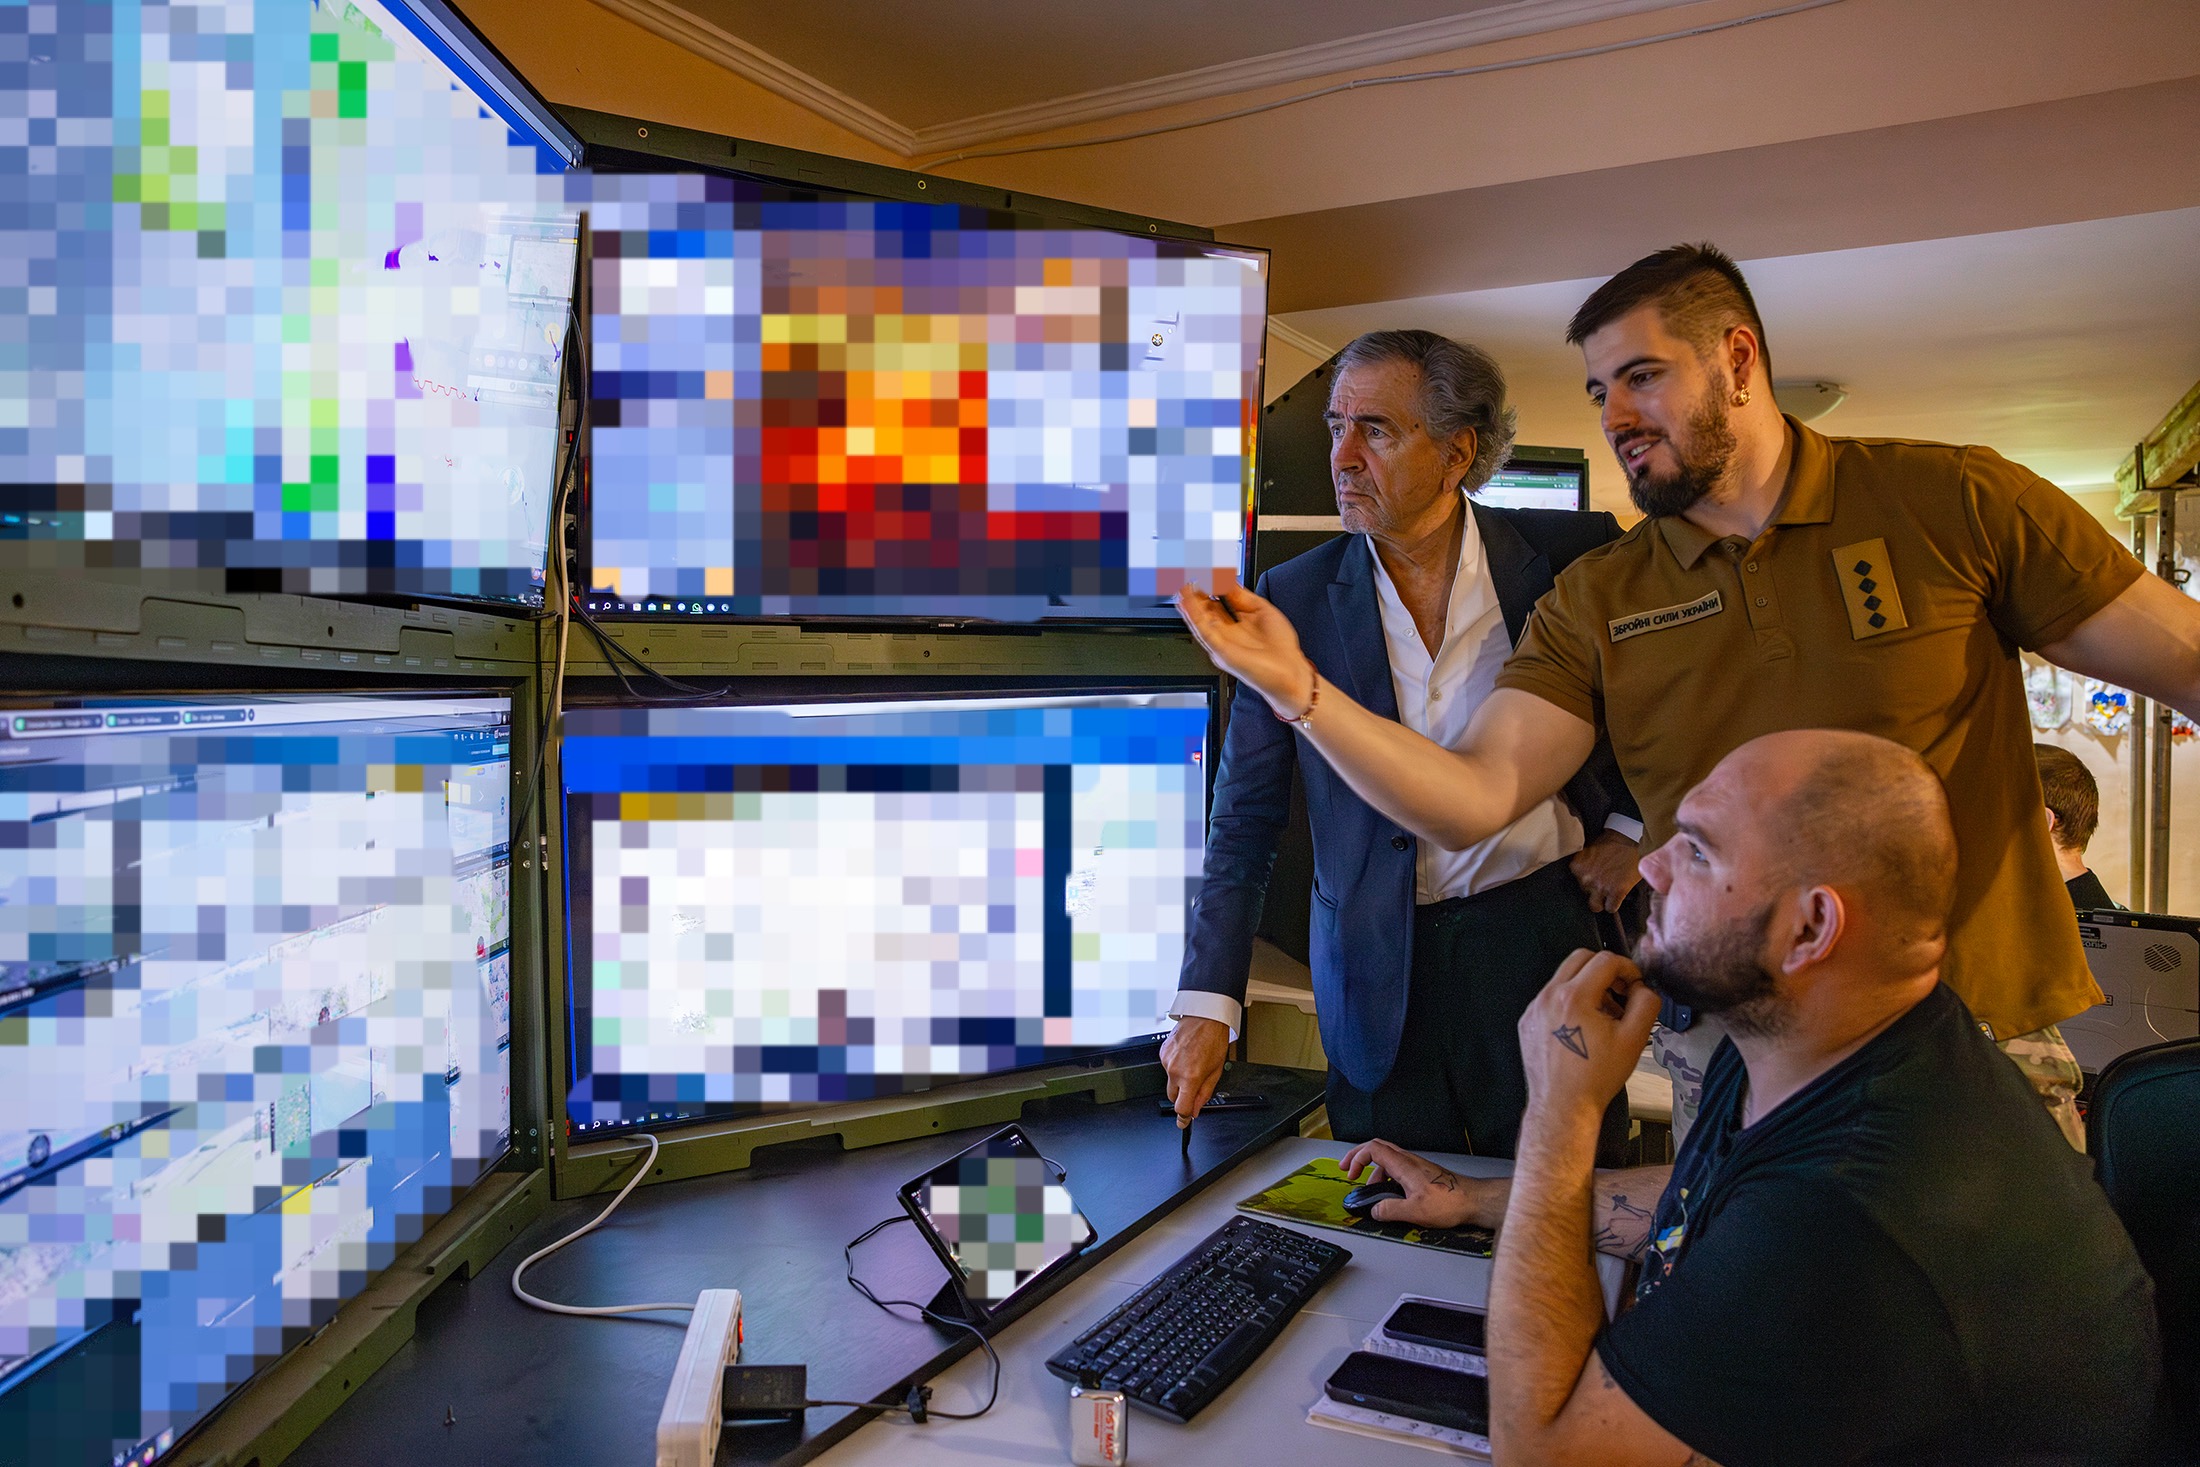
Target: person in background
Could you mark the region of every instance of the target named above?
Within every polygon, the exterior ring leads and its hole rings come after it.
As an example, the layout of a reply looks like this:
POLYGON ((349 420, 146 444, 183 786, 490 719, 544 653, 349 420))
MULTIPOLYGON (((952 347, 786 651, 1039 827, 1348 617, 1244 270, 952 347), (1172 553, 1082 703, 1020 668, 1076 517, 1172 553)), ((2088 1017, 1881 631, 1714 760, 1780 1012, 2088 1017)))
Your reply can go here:
POLYGON ((2035 744, 2034 748, 2056 862, 2075 910, 2122 910, 2085 862, 2085 851, 2098 825, 2099 797, 2097 781, 2078 756, 2054 745, 2035 744))
MULTIPOLYGON (((1636 881, 1636 808, 1607 750, 1597 753, 1564 790, 1529 806, 1503 828, 1454 849, 1416 838, 1365 804, 1256 696, 1234 700, 1216 781, 1202 884, 1189 920, 1173 1032, 1160 1051, 1181 1124, 1213 1093, 1242 1013, 1254 937, 1298 768, 1305 786, 1316 865, 1310 953, 1318 1023, 1329 1062, 1328 1111, 1333 1134, 1347 1141, 1388 1134, 1427 1148, 1509 1156, 1527 1094, 1512 1026, 1565 952, 1599 943, 1593 908, 1616 908, 1636 881)), ((1610 513, 1495 509, 1469 499, 1505 461, 1514 435, 1502 372, 1486 353, 1428 331, 1383 331, 1360 336, 1339 354, 1328 403, 1330 467, 1345 534, 1266 573, 1259 584, 1305 631, 1305 647, 1325 675, 1354 688, 1370 709, 1440 743, 1458 739, 1490 690, 1537 600, 1573 558, 1619 536, 1610 513)), ((1622 1100, 1606 1115, 1606 1151, 1625 1145, 1627 1114, 1622 1100)))
POLYGON ((1352 1150, 1343 1166, 1396 1178, 1406 1195, 1376 1205, 1379 1220, 1499 1227, 1486 1321, 1491 1440, 1496 1462, 1653 1467, 1884 1463, 2107 1464, 2132 1459, 2151 1429, 2162 1354, 2152 1286, 2106 1195, 1940 973, 1956 884, 1956 837, 1942 785, 1922 758, 1890 741, 1850 731, 1800 730, 1760 736, 1727 755, 1678 805, 1674 835, 1640 863, 1653 898, 1641 969, 1614 954, 1575 953, 1524 1015, 1518 1030, 1532 1094, 1511 1179, 1467 1179, 1382 1141, 1352 1150), (1670 1168, 1592 1172, 1596 1114, 1633 1068, 1659 1007, 1659 991, 1723 1018, 1725 1038, 1709 1063, 1700 1117, 1670 1168), (1641 1260, 1634 1307, 1606 1322, 1592 1249, 1641 1260))
MULTIPOLYGON (((2074 1100, 2083 1074, 2055 1025, 2101 1001, 2072 923, 2060 920, 2055 860, 2029 772, 2032 737, 2018 649, 2200 717, 2200 604, 2149 572, 2063 490, 1984 447, 1824 436, 1778 411, 1763 324, 1738 267, 1710 245, 1681 245, 1641 259, 1590 294, 1567 330, 1583 352, 1586 388, 1645 520, 1562 572, 1463 738, 1444 748, 1368 711, 1302 653, 1290 614, 1235 586, 1221 600, 1187 587, 1178 609, 1215 662, 1258 692, 1362 799, 1407 830, 1447 848, 1479 842, 1561 787, 1607 734, 1655 846, 1670 838, 1678 801, 1725 754, 1758 734, 1801 727, 1844 727, 1888 737, 1923 755, 1945 782, 1960 840, 1944 979, 2027 1077, 2076 1147, 2085 1135, 2074 1100)), ((1682 1034, 1661 1030, 1657 1049, 1673 1079, 1675 1135, 1686 1133, 1719 1027, 1709 1019, 1682 1034)))

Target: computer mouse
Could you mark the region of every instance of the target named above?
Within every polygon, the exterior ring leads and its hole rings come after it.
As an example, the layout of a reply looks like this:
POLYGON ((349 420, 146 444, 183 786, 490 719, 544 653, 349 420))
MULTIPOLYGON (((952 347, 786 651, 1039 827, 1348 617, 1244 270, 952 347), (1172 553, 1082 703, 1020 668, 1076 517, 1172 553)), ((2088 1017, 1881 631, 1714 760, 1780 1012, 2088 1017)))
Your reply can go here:
POLYGON ((1369 1217, 1378 1201, 1391 1198, 1403 1198, 1406 1189, 1397 1180, 1385 1178, 1355 1187, 1345 1195, 1341 1204, 1347 1212, 1356 1217, 1369 1217))

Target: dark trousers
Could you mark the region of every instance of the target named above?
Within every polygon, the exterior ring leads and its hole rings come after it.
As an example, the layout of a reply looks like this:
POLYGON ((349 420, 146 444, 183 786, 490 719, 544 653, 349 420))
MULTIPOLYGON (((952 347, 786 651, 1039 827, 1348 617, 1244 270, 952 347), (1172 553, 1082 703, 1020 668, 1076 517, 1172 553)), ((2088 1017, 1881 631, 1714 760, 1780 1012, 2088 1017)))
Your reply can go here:
MULTIPOLYGON (((1372 1093, 1356 1089, 1332 1067, 1327 1079, 1327 1104, 1333 1136, 1352 1143, 1378 1137, 1413 1150, 1513 1157, 1527 1092, 1516 1027, 1521 1016, 1570 951, 1603 947, 1595 918, 1565 859, 1497 888, 1416 908, 1406 1017, 1398 1054, 1389 1077, 1372 1093)), ((1606 1111, 1598 1145, 1599 1165, 1618 1165, 1627 1137, 1629 1118, 1624 1089, 1606 1111)))

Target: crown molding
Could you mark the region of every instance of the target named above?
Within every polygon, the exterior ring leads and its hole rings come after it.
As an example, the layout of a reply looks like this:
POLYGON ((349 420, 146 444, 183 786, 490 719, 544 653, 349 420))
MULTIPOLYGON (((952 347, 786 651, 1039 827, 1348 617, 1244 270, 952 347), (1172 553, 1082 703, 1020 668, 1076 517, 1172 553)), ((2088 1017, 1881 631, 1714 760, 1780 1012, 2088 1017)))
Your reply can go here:
POLYGON ((1278 318, 1271 315, 1268 320, 1268 333, 1271 338, 1319 362, 1326 362, 1338 349, 1323 342, 1278 318))
POLYGON ((718 65, 900 157, 912 157, 920 150, 916 133, 878 111, 667 0, 594 0, 595 4, 688 51, 718 65))
POLYGON ((1690 0, 1513 0, 1507 4, 1243 59, 1007 109, 914 130, 920 148, 928 152, 949 151, 1219 96, 1233 96, 1265 87, 1387 64, 1694 2, 1690 0))
POLYGON ((668 0, 594 0, 595 4, 905 158, 1044 133, 1119 116, 1420 57, 1689 4, 1695 0, 1517 0, 1471 12, 1247 58, 912 129, 668 0))

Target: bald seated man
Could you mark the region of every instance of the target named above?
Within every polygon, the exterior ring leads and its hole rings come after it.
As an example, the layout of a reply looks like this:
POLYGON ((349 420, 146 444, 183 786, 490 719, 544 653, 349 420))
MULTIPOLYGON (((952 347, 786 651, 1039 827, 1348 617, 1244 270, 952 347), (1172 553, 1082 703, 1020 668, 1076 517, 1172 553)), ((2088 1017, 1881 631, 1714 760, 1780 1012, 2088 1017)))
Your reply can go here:
POLYGON ((1641 862, 1654 896, 1641 969, 1614 954, 1575 952, 1522 1018, 1518 1030, 1531 1094, 1511 1180, 1466 1179, 1378 1139, 1348 1153, 1345 1168, 1396 1177, 1406 1195, 1377 1205, 1378 1219, 1501 1227, 1489 1295, 1487 1342, 1495 1461, 1543 1464, 2098 1463, 2128 1460, 2144 1445, 2160 1369, 2151 1284, 2089 1168, 1940 976, 1954 882, 1955 840, 1942 785, 1918 755, 1880 737, 1805 729, 1760 736, 1731 752, 1679 804, 1676 834, 1641 862), (1642 1053, 1662 992, 1725 1018, 1727 1037, 1708 1065, 1701 1114, 1672 1167, 1594 1173, 1597 1120, 1642 1053), (1591 1249, 1641 1260, 1634 1307, 1606 1323, 1591 1249))

